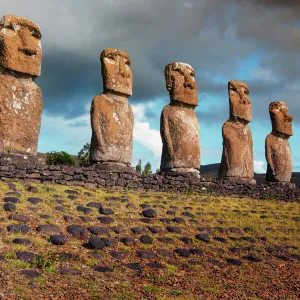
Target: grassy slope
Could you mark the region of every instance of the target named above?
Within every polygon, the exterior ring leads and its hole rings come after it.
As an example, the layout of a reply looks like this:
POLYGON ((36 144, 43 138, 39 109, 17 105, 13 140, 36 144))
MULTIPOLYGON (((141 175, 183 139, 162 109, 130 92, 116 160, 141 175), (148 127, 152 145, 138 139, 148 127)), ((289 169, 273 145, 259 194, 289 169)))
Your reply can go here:
MULTIPOLYGON (((8 233, 5 228, 9 225, 21 223, 8 219, 12 213, 1 210, 0 226, 5 230, 1 235, 1 254, 5 257, 6 261, 0 261, 0 292, 7 298, 44 299, 52 295, 53 299, 238 299, 259 299, 298 299, 300 294, 299 265, 300 244, 299 231, 299 212, 300 204, 271 201, 264 201, 190 194, 184 195, 99 190, 91 192, 84 189, 53 185, 49 191, 45 185, 36 185, 39 192, 35 194, 25 191, 23 184, 16 183, 17 189, 22 193, 15 213, 31 216, 27 223, 31 228, 31 232, 25 235, 8 233), (124 228, 125 232, 120 234, 110 231, 110 237, 133 237, 138 239, 136 246, 126 246, 119 241, 115 246, 96 251, 102 256, 96 258, 94 251, 83 246, 86 242, 70 236, 66 231, 66 226, 71 224, 80 224, 87 228, 93 225, 124 228), (139 240, 141 234, 133 234, 130 229, 136 226, 150 226, 140 221, 142 209, 138 206, 143 203, 150 204, 158 213, 159 217, 151 220, 151 224, 165 228, 169 225, 181 227, 182 234, 166 232, 159 234, 146 233, 154 239, 152 245, 142 244, 139 240), (93 200, 114 209, 114 223, 107 225, 100 224, 97 219, 99 212, 93 207, 89 222, 84 222, 80 217, 85 215, 76 209, 77 205, 85 205, 93 200), (51 245, 48 234, 39 234, 35 229, 38 224, 55 223, 68 237, 68 242, 62 246, 51 245), (216 236, 225 238, 227 242, 222 243, 212 239, 206 243, 195 238, 199 225, 212 228, 211 238, 216 236), (204 252, 204 256, 192 255, 188 258, 182 257, 174 253, 175 248, 201 248, 204 252), (15 255, 19 251, 30 251, 40 256, 31 263, 18 260, 15 255), (165 212, 172 209, 176 212, 176 216, 184 218, 185 224, 174 223, 168 224, 161 222, 160 217, 174 218, 165 212), (149 249, 158 255, 155 259, 141 259, 136 256, 136 250, 149 249), (129 256, 123 261, 118 260, 109 255, 112 250, 129 252, 129 256), (82 275, 62 275, 58 272, 60 268, 74 268, 82 271, 82 275), (25 269, 37 270, 41 276, 31 280, 20 273, 25 269), (16 236, 32 240, 32 246, 18 245, 11 242, 16 236), (98 265, 111 267, 114 272, 104 273, 97 272, 92 268, 98 265), (79 194, 76 200, 67 199, 66 189, 78 190, 79 194), (144 269, 138 272, 125 267, 129 263, 139 263, 144 269), (242 266, 229 265, 225 258, 234 258, 242 260, 242 266), (156 262, 162 265, 164 269, 151 269, 145 265, 150 262, 156 262), (34 205, 26 200, 32 196, 41 198, 44 202, 34 205), (174 244, 159 242, 158 236, 173 238, 174 244), (260 262, 251 262, 241 257, 251 255, 263 260, 260 262), (187 245, 180 241, 179 237, 190 237, 194 245, 187 245), (157 254, 159 249, 165 249, 170 253, 171 257, 163 257, 157 254), (66 259, 59 256, 63 252, 73 253, 75 257, 66 259), (226 230, 232 227, 241 229, 241 233, 233 233, 226 230), (70 223, 64 220, 63 215, 73 216, 74 220, 70 223), (63 206, 65 211, 61 212, 54 209, 58 205, 63 206), (181 214, 185 212, 193 213, 194 219, 181 214), (128 202, 134 204, 136 208, 125 208, 128 202), (266 246, 276 250, 271 254, 266 251, 266 246), (241 253, 233 253, 229 248, 238 248, 241 253), (254 241, 243 240, 242 237, 253 237, 254 241), (56 199, 64 199, 64 204, 57 204, 56 199), (49 219, 41 219, 40 215, 48 215, 49 219), (249 227, 246 233, 244 227, 249 227), (197 224, 189 221, 196 220, 197 224), (275 248, 282 245, 282 249, 275 248)), ((3 199, 9 190, 6 183, 0 181, 0 192, 3 199)))

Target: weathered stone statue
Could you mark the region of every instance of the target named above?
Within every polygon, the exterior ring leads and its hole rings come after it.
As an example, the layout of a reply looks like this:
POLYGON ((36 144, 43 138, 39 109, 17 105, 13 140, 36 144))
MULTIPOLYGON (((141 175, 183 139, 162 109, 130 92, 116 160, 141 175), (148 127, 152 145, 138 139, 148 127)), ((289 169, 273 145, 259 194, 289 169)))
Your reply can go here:
POLYGON ((194 172, 199 174, 200 164, 200 137, 198 120, 194 110, 198 103, 197 85, 195 81, 195 74, 193 68, 187 64, 177 62, 166 65, 165 70, 166 86, 169 92, 171 101, 169 105, 165 106, 162 112, 160 129, 163 146, 160 171, 189 172, 194 172))
POLYGON ((128 98, 132 95, 132 72, 130 68, 131 60, 127 53, 123 51, 109 48, 104 50, 100 55, 104 92, 93 99, 90 112, 91 116, 91 120, 92 134, 90 150, 90 162, 112 165, 126 166, 130 166, 132 157, 133 127, 134 118, 132 110, 128 102, 128 98))
POLYGON ((288 109, 287 105, 283 102, 277 101, 279 102, 272 102, 269 107, 269 111, 272 123, 272 133, 269 134, 266 139, 265 146, 267 164, 267 168, 266 181, 271 182, 276 182, 289 183, 291 178, 292 172, 292 158, 290 146, 288 139, 293 135, 292 126, 293 117, 288 113, 288 109))
POLYGON ((251 182, 254 176, 253 163, 253 147, 252 134, 247 124, 252 120, 252 105, 248 96, 249 90, 246 84, 242 82, 233 80, 228 83, 228 87, 230 108, 230 118, 224 123, 222 128, 223 144, 223 150, 222 159, 219 171, 219 178, 240 181, 251 182))
POLYGON ((41 44, 41 34, 40 29, 37 24, 27 19, 21 17, 5 15, 0 22, 0 153, 12 153, 33 155, 37 154, 38 141, 43 103, 43 99, 41 90, 34 82, 36 77, 40 76, 41 70, 42 51, 41 44))

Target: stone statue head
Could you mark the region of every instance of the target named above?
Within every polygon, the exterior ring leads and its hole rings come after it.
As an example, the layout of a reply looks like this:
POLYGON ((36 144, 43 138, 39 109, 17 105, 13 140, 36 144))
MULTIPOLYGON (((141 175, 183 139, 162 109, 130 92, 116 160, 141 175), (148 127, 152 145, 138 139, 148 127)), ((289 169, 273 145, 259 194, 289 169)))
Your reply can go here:
POLYGON ((248 96, 249 95, 249 91, 248 87, 245 83, 235 80, 233 80, 228 82, 228 88, 230 107, 230 117, 231 119, 240 121, 246 123, 250 122, 252 119, 252 105, 250 100, 248 96))
POLYGON ((30 20, 24 18, 11 15, 5 15, 0 22, 0 63, 4 68, 19 72, 36 76, 40 76, 41 70, 42 51, 41 44, 41 32, 39 26, 30 20))
POLYGON ((293 135, 292 126, 293 117, 288 113, 288 108, 287 106, 284 102, 278 101, 274 102, 272 102, 269 106, 269 111, 272 123, 272 132, 278 132, 284 134, 288 136, 292 136, 293 135))
POLYGON ((101 67, 103 79, 103 85, 105 91, 111 91, 129 96, 133 95, 132 94, 132 72, 130 68, 131 60, 128 54, 124 51, 111 48, 106 48, 108 49, 103 50, 100 57, 101 63, 101 67))
POLYGON ((170 94, 171 101, 175 101, 195 106, 199 105, 198 104, 198 95, 197 84, 195 80, 195 73, 193 68, 189 65, 184 63, 178 62, 168 64, 165 68, 165 72, 166 86, 170 94))

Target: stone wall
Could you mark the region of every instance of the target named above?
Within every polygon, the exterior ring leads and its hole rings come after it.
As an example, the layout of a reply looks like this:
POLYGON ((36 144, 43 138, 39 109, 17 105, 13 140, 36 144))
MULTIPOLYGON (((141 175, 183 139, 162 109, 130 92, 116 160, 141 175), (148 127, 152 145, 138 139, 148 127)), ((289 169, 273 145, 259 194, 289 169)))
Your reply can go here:
POLYGON ((145 190, 179 192, 195 192, 219 195, 225 195, 241 197, 249 197, 259 199, 277 199, 287 201, 300 201, 300 188, 289 184, 285 185, 277 184, 246 184, 230 181, 215 181, 211 182, 203 181, 190 173, 170 173, 154 174, 148 175, 136 173, 133 168, 102 166, 95 165, 88 167, 50 166, 44 164, 42 160, 39 161, 35 158, 28 158, 24 159, 24 156, 17 156, 6 154, 0 156, 0 180, 19 180, 32 183, 58 184, 80 186, 84 186, 88 188, 100 187, 111 188, 122 188, 145 190))

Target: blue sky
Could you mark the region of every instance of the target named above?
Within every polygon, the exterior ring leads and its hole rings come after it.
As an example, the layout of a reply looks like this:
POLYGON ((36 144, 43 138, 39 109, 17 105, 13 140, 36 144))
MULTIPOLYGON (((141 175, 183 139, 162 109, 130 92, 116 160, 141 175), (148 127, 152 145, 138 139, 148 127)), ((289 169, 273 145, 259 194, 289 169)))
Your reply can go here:
POLYGON ((263 172, 266 167, 264 152, 264 139, 271 130, 268 108, 269 103, 278 100, 286 102, 295 119, 293 124, 294 136, 290 138, 293 157, 294 171, 300 171, 299 137, 300 97, 300 5, 296 1, 222 0, 108 0, 91 0, 87 2, 76 0, 30 0, 23 2, 16 0, 2 1, 0 13, 18 15, 31 19, 40 25, 42 33, 43 56, 42 75, 36 82, 43 90, 44 105, 39 146, 39 152, 64 150, 75 155, 91 137, 89 110, 93 97, 102 92, 102 79, 100 69, 99 53, 105 48, 112 47, 124 50, 131 56, 133 75, 133 96, 129 99, 135 115, 133 159, 133 166, 140 157, 144 162, 151 161, 154 170, 160 165, 161 143, 159 131, 160 114, 163 107, 169 103, 169 96, 165 87, 164 68, 169 62, 180 61, 192 65, 195 69, 199 95, 199 106, 195 109, 200 124, 202 155, 202 164, 216 163, 221 160, 222 146, 221 126, 228 118, 228 105, 227 82, 233 79, 241 80, 248 84, 253 107, 253 120, 250 124, 254 142, 255 172, 263 172))

